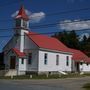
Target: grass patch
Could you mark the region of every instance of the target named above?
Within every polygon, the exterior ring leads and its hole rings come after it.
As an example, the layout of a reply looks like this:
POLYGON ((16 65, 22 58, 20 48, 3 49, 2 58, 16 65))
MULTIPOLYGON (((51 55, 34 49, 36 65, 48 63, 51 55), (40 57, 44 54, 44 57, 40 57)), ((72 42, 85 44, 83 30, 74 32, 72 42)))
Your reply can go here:
POLYGON ((59 77, 59 75, 48 75, 48 76, 44 74, 42 75, 28 75, 18 76, 14 76, 13 79, 58 79, 59 77))
POLYGON ((5 76, 7 77, 3 76, 0 76, 0 79, 11 79, 11 77, 9 76, 5 76))
POLYGON ((90 83, 86 83, 83 87, 85 90, 90 90, 90 83))
POLYGON ((68 73, 68 75, 64 75, 56 74, 50 75, 52 74, 46 75, 47 74, 39 75, 35 74, 29 75, 24 75, 9 77, 11 76, 6 77, 2 76, 1 78, 0 76, 0 79, 16 79, 14 80, 21 79, 58 79, 71 78, 77 78, 81 77, 90 76, 90 74, 87 74, 81 75, 78 73, 68 73))
POLYGON ((86 73, 83 75, 87 76, 90 76, 90 73, 86 73))

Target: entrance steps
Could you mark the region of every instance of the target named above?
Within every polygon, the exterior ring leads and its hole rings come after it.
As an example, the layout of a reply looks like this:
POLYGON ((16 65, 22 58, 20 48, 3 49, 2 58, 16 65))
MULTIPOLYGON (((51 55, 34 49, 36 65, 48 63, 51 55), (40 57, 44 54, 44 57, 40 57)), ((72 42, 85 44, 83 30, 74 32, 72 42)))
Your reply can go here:
POLYGON ((67 75, 67 73, 63 71, 58 71, 59 73, 63 75, 67 75))
POLYGON ((17 70, 8 70, 5 74, 5 76, 16 76, 17 74, 17 70))

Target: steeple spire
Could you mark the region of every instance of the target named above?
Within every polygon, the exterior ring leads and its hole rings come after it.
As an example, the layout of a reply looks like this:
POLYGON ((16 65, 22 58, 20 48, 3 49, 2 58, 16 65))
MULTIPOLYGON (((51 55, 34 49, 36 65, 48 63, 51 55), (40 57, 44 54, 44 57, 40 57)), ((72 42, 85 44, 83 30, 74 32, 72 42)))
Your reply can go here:
POLYGON ((29 20, 29 18, 25 11, 25 9, 23 5, 22 5, 17 16, 16 15, 16 19, 21 18, 25 20, 29 20))

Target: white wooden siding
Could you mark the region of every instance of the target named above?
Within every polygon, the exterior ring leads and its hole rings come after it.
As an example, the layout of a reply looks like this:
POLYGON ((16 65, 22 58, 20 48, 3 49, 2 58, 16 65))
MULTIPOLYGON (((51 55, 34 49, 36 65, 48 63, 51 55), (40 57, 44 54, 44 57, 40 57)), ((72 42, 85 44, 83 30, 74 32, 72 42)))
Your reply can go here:
POLYGON ((45 51, 39 51, 39 71, 71 71, 71 58, 72 56, 71 55, 58 53, 45 51), (48 58, 47 65, 44 64, 44 54, 47 53, 48 54, 48 58), (59 65, 56 65, 56 55, 59 55, 59 65), (66 56, 69 56, 69 66, 66 66, 66 56))

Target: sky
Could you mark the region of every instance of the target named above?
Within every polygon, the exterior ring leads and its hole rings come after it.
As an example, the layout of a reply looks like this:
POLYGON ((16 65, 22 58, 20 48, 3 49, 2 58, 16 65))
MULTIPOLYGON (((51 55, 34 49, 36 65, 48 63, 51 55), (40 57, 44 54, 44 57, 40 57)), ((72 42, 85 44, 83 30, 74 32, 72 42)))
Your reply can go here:
POLYGON ((90 29, 90 20, 89 21, 88 19, 90 19, 90 4, 90 0, 0 0, 0 43, 0 51, 2 51, 2 49, 9 40, 13 34, 14 32, 13 28, 15 27, 14 25, 15 23, 14 18, 20 8, 21 5, 23 4, 26 10, 26 12, 29 16, 30 20, 30 31, 36 32, 39 33, 58 32, 60 32, 64 30, 68 31, 72 30, 76 30, 78 34, 81 34, 86 33, 90 34, 90 30, 86 30, 89 29, 90 29), (59 23, 53 26, 49 27, 47 25, 46 29, 45 27, 43 28, 39 27, 35 29, 31 27, 38 26, 48 24, 52 24, 54 23, 59 23), (3 36, 10 36, 8 37, 1 37, 3 36), (84 29, 83 31, 78 31, 81 30, 84 29), (87 21, 86 20, 87 18, 87 21))

